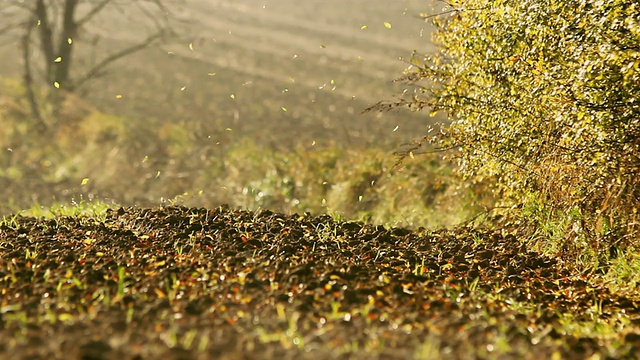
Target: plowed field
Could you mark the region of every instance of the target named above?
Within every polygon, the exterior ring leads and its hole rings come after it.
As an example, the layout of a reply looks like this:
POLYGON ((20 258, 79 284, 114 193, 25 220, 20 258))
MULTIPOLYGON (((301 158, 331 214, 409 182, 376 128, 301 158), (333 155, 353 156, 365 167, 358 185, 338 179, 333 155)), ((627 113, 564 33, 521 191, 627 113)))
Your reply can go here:
POLYGON ((638 358, 640 346, 638 294, 613 294, 587 276, 573 273, 568 265, 528 250, 516 237, 498 232, 466 229, 432 232, 333 221, 329 216, 283 215, 268 211, 252 212, 225 208, 207 209, 169 207, 152 209, 124 208, 110 210, 102 217, 12 218, 0 224, 0 358, 154 359, 327 358, 588 358, 638 358))

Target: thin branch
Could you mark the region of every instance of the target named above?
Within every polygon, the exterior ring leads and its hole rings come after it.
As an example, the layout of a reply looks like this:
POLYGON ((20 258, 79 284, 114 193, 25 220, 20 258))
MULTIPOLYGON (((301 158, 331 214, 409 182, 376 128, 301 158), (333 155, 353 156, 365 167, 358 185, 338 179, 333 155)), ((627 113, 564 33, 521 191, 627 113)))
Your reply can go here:
POLYGON ((86 23, 90 20, 102 10, 111 0, 103 0, 92 8, 89 12, 76 22, 77 25, 80 26, 86 23))
POLYGON ((0 27, 0 35, 2 35, 12 30, 18 26, 20 26, 24 24, 24 22, 15 22, 13 23, 9 23, 2 27, 0 27))
POLYGON ((85 83, 98 75, 110 64, 126 56, 144 49, 149 46, 155 41, 166 34, 162 30, 150 36, 142 42, 140 43, 124 49, 107 57, 88 71, 78 80, 74 83, 70 89, 71 92, 81 87, 85 83))
POLYGON ((55 52, 53 42, 53 32, 49 20, 44 0, 37 0, 36 6, 33 12, 39 24, 41 47, 44 57, 45 66, 47 77, 47 81, 53 81, 52 76, 53 76, 52 67, 55 52))
POLYGON ((56 56, 62 57, 62 62, 56 63, 55 70, 55 79, 61 86, 65 87, 69 77, 69 72, 71 64, 72 50, 72 46, 69 40, 76 35, 77 24, 74 20, 75 9, 78 4, 78 0, 66 0, 63 14, 62 27, 59 36, 57 52, 56 56))
MULTIPOLYGON (((135 2, 134 5, 137 6, 140 11, 154 23, 158 31, 162 31, 166 26, 163 26, 159 20, 158 21, 158 16, 156 16, 151 12, 144 7, 141 3, 135 2)), ((162 7, 160 7, 161 12, 162 11, 162 7)), ((162 4, 161 4, 157 6, 162 6, 162 4)))
POLYGON ((33 78, 30 63, 30 43, 31 33, 33 29, 33 25, 37 20, 37 15, 34 14, 32 20, 26 24, 25 33, 22 38, 22 52, 24 64, 24 71, 23 78, 27 99, 33 116, 36 122, 36 126, 41 133, 43 133, 47 130, 47 126, 40 113, 35 93, 33 89, 33 78))

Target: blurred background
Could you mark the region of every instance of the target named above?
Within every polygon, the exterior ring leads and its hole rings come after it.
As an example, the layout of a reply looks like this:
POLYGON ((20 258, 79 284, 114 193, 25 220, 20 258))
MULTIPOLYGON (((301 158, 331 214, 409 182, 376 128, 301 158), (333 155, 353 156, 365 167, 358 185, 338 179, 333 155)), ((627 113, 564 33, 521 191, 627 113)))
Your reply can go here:
POLYGON ((327 213, 344 218, 407 226, 445 226, 462 221, 481 209, 478 192, 451 181, 451 167, 431 156, 408 159, 398 168, 393 151, 423 136, 434 120, 425 112, 361 113, 380 100, 389 100, 413 88, 392 81, 403 73, 413 52, 427 53, 435 50, 430 42, 431 26, 418 15, 434 11, 432 2, 413 0, 376 1, 356 0, 295 1, 291 0, 31 0, 1 2, 0 44, 0 146, 0 214, 8 214, 31 208, 47 208, 61 204, 95 203, 128 206, 153 206, 171 204, 212 207, 222 204, 252 209, 267 208, 273 211, 327 213))

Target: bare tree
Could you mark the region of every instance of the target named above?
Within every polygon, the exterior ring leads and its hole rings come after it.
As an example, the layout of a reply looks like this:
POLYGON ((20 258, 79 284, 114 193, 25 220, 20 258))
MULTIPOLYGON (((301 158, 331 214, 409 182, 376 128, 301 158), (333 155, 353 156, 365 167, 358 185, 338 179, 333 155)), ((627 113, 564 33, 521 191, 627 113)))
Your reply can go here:
MULTIPOLYGON (((123 3, 113 0, 34 0, 26 2, 16 2, 0 10, 0 17, 11 20, 0 26, 0 35, 9 40, 17 40, 22 54, 22 67, 25 92, 36 127, 43 132, 57 123, 56 114, 66 93, 75 92, 91 80, 103 75, 109 66, 115 62, 175 34, 170 26, 171 10, 160 0, 131 0, 123 3), (111 19, 128 22, 137 27, 135 31, 139 32, 141 24, 146 24, 144 32, 133 44, 102 55, 100 58, 85 62, 85 66, 77 66, 76 57, 80 55, 76 49, 80 46, 96 44, 100 38, 100 34, 92 34, 91 25, 104 14, 100 20, 111 19), (38 88, 43 85, 49 88, 46 100, 53 106, 53 115, 51 119, 45 119, 42 114, 38 88)), ((86 56, 88 52, 83 50, 82 55, 86 56)))

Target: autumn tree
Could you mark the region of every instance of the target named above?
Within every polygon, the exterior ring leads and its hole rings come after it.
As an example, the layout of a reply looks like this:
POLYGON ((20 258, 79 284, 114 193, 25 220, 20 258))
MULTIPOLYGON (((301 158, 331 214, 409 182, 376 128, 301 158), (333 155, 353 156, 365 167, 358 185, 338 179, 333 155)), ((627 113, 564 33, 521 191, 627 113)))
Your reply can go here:
MULTIPOLYGON (((445 113, 451 121, 411 146, 404 155, 413 154, 430 145, 432 149, 453 151, 461 171, 471 178, 493 178, 506 206, 522 204, 535 225, 554 221, 563 226, 565 248, 577 245, 605 254, 608 247, 613 255, 619 247, 631 245, 637 240, 640 227, 640 22, 640 3, 623 0, 518 0, 450 0, 438 15, 425 15, 437 28, 434 38, 439 50, 431 55, 414 55, 404 77, 405 81, 415 85, 416 92, 397 101, 377 104, 376 109, 401 107, 445 113)), ((538 225, 537 232, 544 231, 543 226, 538 225)))

